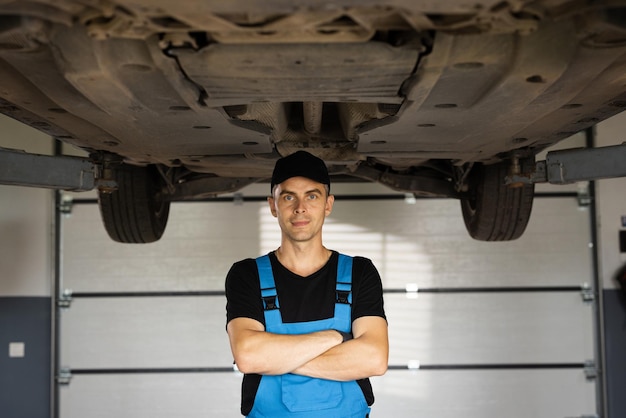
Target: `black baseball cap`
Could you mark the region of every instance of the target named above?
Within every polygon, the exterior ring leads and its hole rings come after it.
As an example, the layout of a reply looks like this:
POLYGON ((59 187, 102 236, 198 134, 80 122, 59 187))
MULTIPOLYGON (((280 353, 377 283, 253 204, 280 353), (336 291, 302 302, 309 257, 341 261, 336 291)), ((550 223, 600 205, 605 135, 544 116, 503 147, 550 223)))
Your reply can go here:
POLYGON ((279 184, 292 177, 305 177, 325 185, 330 189, 330 178, 327 167, 323 160, 305 151, 299 151, 282 158, 277 161, 272 175, 270 192, 272 192, 275 185, 279 184))

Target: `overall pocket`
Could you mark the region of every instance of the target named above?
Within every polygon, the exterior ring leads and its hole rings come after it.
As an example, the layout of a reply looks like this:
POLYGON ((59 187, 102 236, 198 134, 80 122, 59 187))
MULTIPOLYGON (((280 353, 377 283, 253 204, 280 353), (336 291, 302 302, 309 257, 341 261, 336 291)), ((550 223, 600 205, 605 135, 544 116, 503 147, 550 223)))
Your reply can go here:
POLYGON ((318 379, 292 374, 287 374, 282 376, 282 399, 283 403, 288 410, 292 412, 302 412, 328 409, 337 407, 340 403, 343 397, 342 382, 328 380, 318 379))

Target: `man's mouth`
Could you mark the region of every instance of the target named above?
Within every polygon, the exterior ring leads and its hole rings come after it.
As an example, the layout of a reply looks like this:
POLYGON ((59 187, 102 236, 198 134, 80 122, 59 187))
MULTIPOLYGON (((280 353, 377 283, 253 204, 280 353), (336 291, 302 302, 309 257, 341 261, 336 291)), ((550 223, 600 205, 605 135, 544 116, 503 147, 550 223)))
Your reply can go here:
POLYGON ((295 220, 290 223, 295 227, 302 227, 308 225, 309 221, 307 220, 295 220))

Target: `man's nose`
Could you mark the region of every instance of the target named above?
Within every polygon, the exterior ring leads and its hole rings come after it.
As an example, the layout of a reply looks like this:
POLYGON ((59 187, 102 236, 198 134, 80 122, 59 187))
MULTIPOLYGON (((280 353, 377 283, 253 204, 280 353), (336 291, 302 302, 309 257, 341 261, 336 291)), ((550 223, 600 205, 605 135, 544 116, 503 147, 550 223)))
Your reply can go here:
POLYGON ((306 212, 306 208, 304 203, 303 201, 299 199, 295 205, 294 210, 295 213, 301 213, 306 212))

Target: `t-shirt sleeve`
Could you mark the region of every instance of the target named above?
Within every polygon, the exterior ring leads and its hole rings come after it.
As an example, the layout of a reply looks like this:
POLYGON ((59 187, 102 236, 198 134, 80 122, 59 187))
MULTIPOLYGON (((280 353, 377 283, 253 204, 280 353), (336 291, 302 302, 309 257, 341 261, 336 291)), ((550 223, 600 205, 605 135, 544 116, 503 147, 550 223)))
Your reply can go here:
POLYGON ((260 288, 258 272, 256 267, 256 263, 254 259, 246 259, 233 264, 227 275, 225 283, 227 323, 233 319, 240 317, 250 318, 258 321, 264 324, 263 306, 260 294, 260 288))
POLYGON ((377 269, 369 259, 362 257, 355 257, 353 265, 353 294, 352 321, 360 317, 367 316, 379 316, 386 319, 384 308, 382 282, 377 269))

